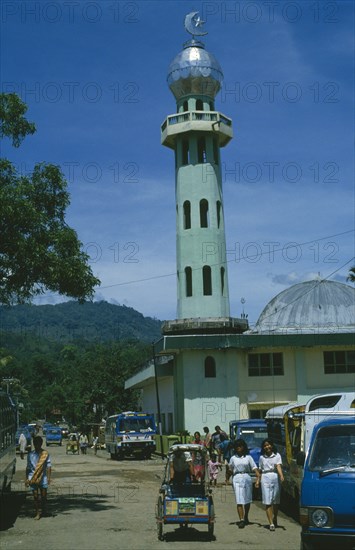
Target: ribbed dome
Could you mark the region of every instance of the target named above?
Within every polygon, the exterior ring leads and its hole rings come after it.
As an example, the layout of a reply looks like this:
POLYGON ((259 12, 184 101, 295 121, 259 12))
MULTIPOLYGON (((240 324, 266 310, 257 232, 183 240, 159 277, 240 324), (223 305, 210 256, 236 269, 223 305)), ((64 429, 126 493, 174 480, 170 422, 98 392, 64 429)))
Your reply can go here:
POLYGON ((253 332, 282 332, 286 333, 297 332, 336 332, 340 329, 347 332, 355 331, 355 289, 348 285, 332 281, 320 280, 313 280, 294 285, 280 293, 269 302, 262 312, 253 332))
POLYGON ((205 95, 214 99, 220 88, 223 80, 223 75, 221 67, 215 57, 210 53, 206 51, 203 43, 193 39, 184 44, 184 48, 174 59, 169 66, 167 80, 169 86, 177 101, 187 95, 205 95))

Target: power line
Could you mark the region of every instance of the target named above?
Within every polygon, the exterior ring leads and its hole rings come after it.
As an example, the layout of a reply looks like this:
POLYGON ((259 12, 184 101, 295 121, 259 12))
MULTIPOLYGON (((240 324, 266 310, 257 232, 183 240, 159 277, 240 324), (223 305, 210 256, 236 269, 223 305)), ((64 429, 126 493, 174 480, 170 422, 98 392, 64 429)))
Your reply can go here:
POLYGON ((321 284, 327 280, 331 277, 336 273, 355 260, 355 257, 353 257, 340 267, 325 277, 315 282, 314 286, 303 293, 292 301, 280 308, 275 312, 271 312, 270 314, 263 317, 263 320, 273 316, 274 315, 279 315, 281 311, 282 311, 292 305, 303 297, 311 292, 321 284))
MULTIPOLYGON (((107 289, 112 288, 118 286, 124 286, 132 284, 135 284, 152 280, 174 276, 176 276, 176 272, 165 274, 152 276, 140 279, 133 280, 120 283, 115 283, 111 285, 96 287, 99 289, 107 289)), ((315 239, 301 243, 297 243, 297 246, 305 246, 312 243, 345 235, 354 232, 354 230, 348 230, 340 233, 315 239)), ((209 264, 213 267, 217 265, 222 265, 234 261, 233 259, 227 260, 213 264, 209 264)), ((269 250, 264 252, 260 252, 260 256, 267 254, 271 254, 269 250)), ((283 248, 278 249, 273 250, 274 253, 279 252, 283 250, 283 248)), ((196 268, 193 268, 192 271, 196 271, 200 269, 200 267, 196 268)), ((248 256, 242 258, 244 261, 250 257, 248 256)), ((343 265, 347 265, 351 260, 345 264, 343 265)))

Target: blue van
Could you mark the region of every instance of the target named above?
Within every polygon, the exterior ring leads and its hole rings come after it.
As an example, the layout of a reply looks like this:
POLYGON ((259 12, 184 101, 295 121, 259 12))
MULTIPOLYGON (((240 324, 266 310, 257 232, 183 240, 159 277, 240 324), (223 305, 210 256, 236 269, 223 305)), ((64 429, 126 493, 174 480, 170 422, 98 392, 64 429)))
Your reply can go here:
MULTIPOLYGON (((301 550, 312 550, 325 547, 344 548, 355 548, 355 411, 348 415, 338 415, 330 416, 317 424, 313 431, 308 452, 304 464, 304 473, 301 487, 300 510, 300 520, 302 528, 301 537, 301 550)), ((304 462, 304 456, 299 456, 299 463, 304 462)))
POLYGON ((47 426, 45 437, 46 435, 46 445, 48 446, 52 444, 57 444, 61 446, 62 444, 62 431, 60 427, 50 426, 48 428, 47 426))
POLYGON ((241 438, 245 441, 249 449, 251 455, 257 465, 258 465, 261 452, 261 444, 264 439, 268 437, 267 426, 266 421, 261 419, 244 419, 242 420, 238 420, 230 421, 229 425, 230 437, 231 441, 241 438))

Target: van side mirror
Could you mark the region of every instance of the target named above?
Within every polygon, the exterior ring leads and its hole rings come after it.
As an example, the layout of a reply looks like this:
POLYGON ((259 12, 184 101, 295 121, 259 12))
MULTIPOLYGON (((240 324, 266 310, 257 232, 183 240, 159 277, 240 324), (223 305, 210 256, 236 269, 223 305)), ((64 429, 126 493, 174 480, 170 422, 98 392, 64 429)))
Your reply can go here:
POLYGON ((305 461, 305 452, 303 451, 301 451, 297 453, 296 461, 297 465, 302 466, 303 468, 305 461))

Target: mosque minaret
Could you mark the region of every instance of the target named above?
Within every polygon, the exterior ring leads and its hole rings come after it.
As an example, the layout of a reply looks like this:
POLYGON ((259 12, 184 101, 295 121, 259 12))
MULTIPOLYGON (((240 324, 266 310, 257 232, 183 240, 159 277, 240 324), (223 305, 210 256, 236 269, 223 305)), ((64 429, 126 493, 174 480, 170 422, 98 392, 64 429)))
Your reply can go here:
POLYGON ((215 109, 215 98, 221 87, 223 75, 220 65, 213 55, 206 50, 204 44, 195 37, 205 34, 196 12, 185 17, 185 28, 193 37, 183 45, 183 49, 174 59, 169 66, 167 79, 170 89, 176 100, 176 113, 168 116, 162 125, 161 132, 161 143, 175 152, 176 239, 177 285, 177 319, 216 318, 229 318, 230 314, 222 185, 220 149, 228 144, 232 137, 232 121, 215 109))
MULTIPOLYGON (((178 299, 177 318, 162 323, 162 336, 154 345, 154 360, 126 382, 126 389, 139 389, 142 393, 143 410, 153 410, 161 420, 162 432, 166 434, 185 432, 192 434, 203 426, 219 426, 228 431, 229 421, 241 418, 262 419, 270 408, 294 401, 304 402, 311 395, 337 391, 354 391, 354 289, 348 285, 328 280, 312 280, 291 286, 275 296, 263 310, 254 328, 250 329, 244 311, 239 319, 230 316, 222 188, 220 151, 232 138, 232 121, 215 109, 214 102, 223 78, 219 64, 199 40, 203 28, 197 12, 186 15, 185 28, 192 36, 169 66, 168 83, 177 103, 176 113, 168 116, 162 126, 162 143, 175 152, 175 172, 178 299)), ((237 290, 231 280, 231 292, 237 290)))

